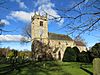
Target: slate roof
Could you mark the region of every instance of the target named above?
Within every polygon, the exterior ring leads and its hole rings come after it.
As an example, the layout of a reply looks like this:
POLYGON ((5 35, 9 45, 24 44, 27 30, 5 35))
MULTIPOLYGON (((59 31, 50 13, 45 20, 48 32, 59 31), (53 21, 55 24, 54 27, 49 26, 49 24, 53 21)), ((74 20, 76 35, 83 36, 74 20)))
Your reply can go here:
POLYGON ((79 46, 86 46, 83 42, 79 41, 75 41, 76 45, 79 46))
POLYGON ((60 34, 52 33, 48 32, 48 35, 49 39, 58 40, 66 40, 73 41, 72 38, 71 38, 67 35, 60 34))

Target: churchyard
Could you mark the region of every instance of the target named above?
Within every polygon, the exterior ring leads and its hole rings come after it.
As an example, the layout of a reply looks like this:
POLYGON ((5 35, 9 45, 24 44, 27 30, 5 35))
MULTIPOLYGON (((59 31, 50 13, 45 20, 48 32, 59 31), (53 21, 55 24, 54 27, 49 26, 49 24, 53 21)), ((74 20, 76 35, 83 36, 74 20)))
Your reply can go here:
POLYGON ((80 62, 69 62, 55 61, 49 61, 35 62, 30 61, 26 62, 23 62, 23 64, 21 63, 17 64, 19 63, 13 63, 17 65, 15 66, 14 64, 12 68, 11 64, 0 64, 0 75, 2 74, 3 75, 91 75, 89 73, 85 71, 80 68, 81 66, 81 64, 84 64, 82 66, 83 68, 89 70, 87 71, 93 72, 93 70, 92 66, 93 68, 92 64, 78 63, 80 62), (3 67, 4 70, 2 71, 4 72, 1 72, 3 67), (7 71, 8 69, 8 73, 7 71), (4 68, 5 67, 5 70, 4 68))

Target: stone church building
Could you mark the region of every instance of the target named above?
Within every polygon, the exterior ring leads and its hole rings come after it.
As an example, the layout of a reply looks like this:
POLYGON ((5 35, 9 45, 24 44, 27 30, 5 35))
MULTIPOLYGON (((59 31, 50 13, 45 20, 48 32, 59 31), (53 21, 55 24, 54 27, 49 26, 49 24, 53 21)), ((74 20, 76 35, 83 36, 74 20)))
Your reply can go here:
MULTIPOLYGON (((86 46, 81 42, 77 42, 72 39, 72 38, 67 35, 52 33, 48 32, 48 20, 47 16, 42 16, 39 14, 35 14, 35 15, 31 17, 31 21, 32 19, 31 24, 31 32, 32 40, 38 40, 46 44, 50 43, 49 44, 49 46, 53 48, 52 51, 52 53, 53 57, 57 59, 58 60, 62 60, 63 58, 64 53, 66 48, 69 47, 73 47, 77 46, 79 48, 80 52, 85 51, 86 51, 86 46)), ((37 57, 39 56, 38 54, 37 57)))

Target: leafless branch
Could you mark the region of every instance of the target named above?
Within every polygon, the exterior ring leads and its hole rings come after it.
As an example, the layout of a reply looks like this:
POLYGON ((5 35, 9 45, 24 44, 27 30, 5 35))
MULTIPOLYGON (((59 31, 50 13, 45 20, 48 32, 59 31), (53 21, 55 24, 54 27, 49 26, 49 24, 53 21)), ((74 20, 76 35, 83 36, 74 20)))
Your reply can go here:
POLYGON ((65 15, 61 15, 57 17, 58 16, 54 16, 49 13, 46 12, 46 9, 45 11, 43 10, 46 14, 49 14, 47 15, 52 17, 51 21, 52 20, 56 20, 54 21, 59 22, 63 19, 67 20, 65 21, 69 20, 69 23, 63 23, 66 25, 62 25, 64 26, 59 29, 67 28, 66 29, 66 31, 70 34, 77 32, 78 33, 77 37, 78 36, 88 31, 90 32, 100 27, 99 23, 100 21, 100 11, 97 10, 100 10, 99 6, 98 5, 98 4, 100 0, 93 0, 89 1, 85 4, 84 4, 85 0, 80 1, 82 2, 77 3, 70 8, 69 9, 57 8, 53 8, 56 10, 61 12, 59 13, 63 13, 65 15), (82 10, 83 7, 79 7, 82 5, 84 5, 84 7, 84 8, 89 9, 91 9, 91 11, 82 10), (69 15, 69 13, 72 13, 72 15, 69 15), (79 20, 79 23, 76 22, 79 20), (95 12, 94 10, 95 8, 95 12), (86 17, 86 21, 85 19, 86 17), (78 14, 75 14, 76 13, 78 14))
POLYGON ((99 10, 100 10, 100 8, 94 5, 93 7, 99 10))
POLYGON ((62 9, 64 10, 57 8, 54 9, 56 10, 66 12, 72 11, 72 10, 81 4, 85 2, 85 0, 83 0, 75 5, 72 5, 74 6, 68 9, 62 9))

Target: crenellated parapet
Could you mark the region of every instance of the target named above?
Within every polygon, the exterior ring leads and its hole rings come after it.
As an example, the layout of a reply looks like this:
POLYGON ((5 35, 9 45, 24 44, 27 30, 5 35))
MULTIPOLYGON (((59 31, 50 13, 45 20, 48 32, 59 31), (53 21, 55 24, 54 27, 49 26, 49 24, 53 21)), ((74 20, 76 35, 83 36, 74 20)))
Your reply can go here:
POLYGON ((36 14, 38 13, 35 13, 34 16, 31 17, 31 20, 38 19, 40 19, 46 21, 48 20, 47 15, 48 14, 44 15, 40 15, 40 13, 36 14))

